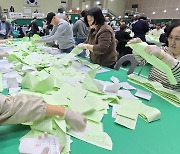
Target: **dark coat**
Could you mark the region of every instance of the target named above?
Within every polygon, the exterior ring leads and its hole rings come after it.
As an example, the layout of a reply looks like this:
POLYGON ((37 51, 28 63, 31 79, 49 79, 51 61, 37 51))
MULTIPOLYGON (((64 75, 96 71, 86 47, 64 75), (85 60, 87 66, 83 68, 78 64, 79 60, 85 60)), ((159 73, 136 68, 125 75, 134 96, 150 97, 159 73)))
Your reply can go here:
POLYGON ((141 19, 136 22, 137 23, 132 24, 132 30, 134 33, 134 37, 138 37, 143 41, 145 42, 146 41, 145 36, 146 34, 149 30, 149 26, 147 22, 148 21, 142 20, 141 19))
POLYGON ((127 54, 131 54, 132 52, 132 51, 129 47, 125 47, 125 46, 127 43, 131 38, 128 32, 126 32, 122 30, 118 31, 117 31, 115 35, 115 36, 118 41, 117 48, 116 48, 119 53, 119 55, 120 57, 127 54))

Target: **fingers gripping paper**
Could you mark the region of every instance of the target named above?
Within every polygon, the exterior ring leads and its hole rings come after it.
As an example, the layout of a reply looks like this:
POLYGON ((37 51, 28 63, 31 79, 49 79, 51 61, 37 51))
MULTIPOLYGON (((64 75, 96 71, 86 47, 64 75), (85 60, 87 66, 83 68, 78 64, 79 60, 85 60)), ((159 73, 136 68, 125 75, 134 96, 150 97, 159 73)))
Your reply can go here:
POLYGON ((152 65, 166 74, 168 79, 170 83, 174 85, 178 83, 177 82, 174 76, 173 75, 171 70, 169 66, 165 63, 153 55, 151 57, 146 51, 145 53, 145 48, 146 48, 148 44, 144 42, 142 43, 130 44, 126 45, 129 46, 131 48, 138 54, 143 58, 149 63, 152 64, 152 65))

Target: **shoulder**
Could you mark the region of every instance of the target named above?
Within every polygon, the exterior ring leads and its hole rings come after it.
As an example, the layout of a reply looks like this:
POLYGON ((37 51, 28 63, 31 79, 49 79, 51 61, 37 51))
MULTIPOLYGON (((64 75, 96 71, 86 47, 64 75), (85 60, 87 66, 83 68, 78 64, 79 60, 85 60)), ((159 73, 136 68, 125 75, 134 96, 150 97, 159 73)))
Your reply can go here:
POLYGON ((61 19, 59 24, 58 27, 67 26, 70 24, 65 20, 61 19))
POLYGON ((98 33, 107 32, 113 33, 113 29, 111 28, 112 27, 106 24, 103 24, 100 28, 98 33))
POLYGON ((82 20, 80 19, 78 20, 77 20, 75 24, 81 24, 82 22, 82 20))

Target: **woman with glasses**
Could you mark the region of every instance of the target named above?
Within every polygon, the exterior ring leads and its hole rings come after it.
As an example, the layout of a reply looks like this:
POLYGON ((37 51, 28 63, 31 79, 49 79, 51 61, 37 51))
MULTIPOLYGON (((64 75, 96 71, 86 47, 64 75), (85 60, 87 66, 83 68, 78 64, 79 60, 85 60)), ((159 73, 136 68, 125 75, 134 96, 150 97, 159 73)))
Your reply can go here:
MULTIPOLYGON (((180 91, 180 21, 170 25, 170 26, 167 31, 167 37, 168 43, 167 41, 167 46, 160 48, 154 45, 148 45, 145 50, 150 54, 155 56, 160 59, 164 62, 170 67, 175 78, 177 82, 177 84, 175 85, 170 84, 165 73, 154 67, 153 66, 151 70, 148 79, 152 81, 156 81, 162 84, 163 86, 164 87, 173 90, 180 91)), ((142 62, 145 60, 140 57, 141 56, 135 55, 136 59, 141 62, 142 62)), ((138 41, 132 40, 134 41, 130 41, 130 43, 134 43, 138 41)))

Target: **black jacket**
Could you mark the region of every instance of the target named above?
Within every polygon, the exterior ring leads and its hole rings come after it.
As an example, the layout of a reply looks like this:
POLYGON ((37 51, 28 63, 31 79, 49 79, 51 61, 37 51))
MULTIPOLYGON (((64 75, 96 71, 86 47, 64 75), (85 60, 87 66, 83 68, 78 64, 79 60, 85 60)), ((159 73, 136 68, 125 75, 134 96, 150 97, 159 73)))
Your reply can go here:
POLYGON ((138 37, 143 41, 145 42, 146 41, 145 36, 146 34, 149 30, 149 26, 147 22, 148 21, 142 20, 141 19, 136 22, 137 23, 132 24, 132 30, 134 33, 134 37, 138 37))
POLYGON ((34 21, 31 23, 31 27, 32 35, 34 34, 38 34, 39 29, 36 21, 34 21))
POLYGON ((128 32, 126 32, 122 30, 118 31, 117 31, 115 35, 115 37, 118 41, 117 48, 116 49, 119 53, 119 57, 121 57, 127 54, 131 54, 132 52, 132 51, 129 47, 125 47, 125 46, 127 43, 131 38, 128 32))

